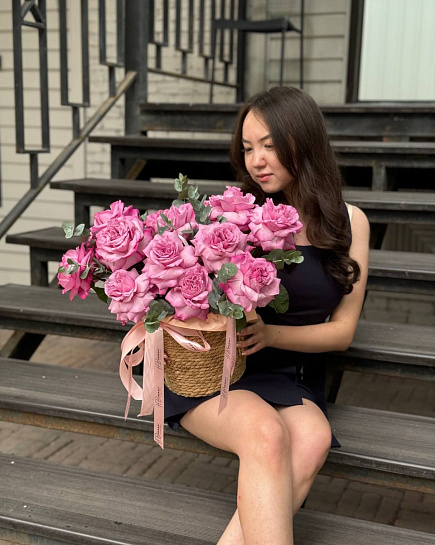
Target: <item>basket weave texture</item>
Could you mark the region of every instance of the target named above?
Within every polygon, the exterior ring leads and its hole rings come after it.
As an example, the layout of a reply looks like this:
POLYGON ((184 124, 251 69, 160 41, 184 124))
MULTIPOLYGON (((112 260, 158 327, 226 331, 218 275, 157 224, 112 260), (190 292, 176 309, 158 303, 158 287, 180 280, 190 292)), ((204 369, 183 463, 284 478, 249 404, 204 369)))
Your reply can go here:
MULTIPOLYGON (((164 373, 165 383, 170 390, 179 395, 186 397, 200 397, 210 395, 218 391, 221 386, 225 349, 226 331, 203 331, 202 334, 210 345, 210 350, 206 352, 193 352, 184 348, 164 330, 164 345, 167 358, 165 362, 164 373)), ((237 348, 235 368, 231 380, 231 384, 240 379, 246 368, 246 356, 241 356, 241 350, 237 348)), ((197 342, 202 345, 202 340, 198 337, 189 337, 189 339, 197 342)))

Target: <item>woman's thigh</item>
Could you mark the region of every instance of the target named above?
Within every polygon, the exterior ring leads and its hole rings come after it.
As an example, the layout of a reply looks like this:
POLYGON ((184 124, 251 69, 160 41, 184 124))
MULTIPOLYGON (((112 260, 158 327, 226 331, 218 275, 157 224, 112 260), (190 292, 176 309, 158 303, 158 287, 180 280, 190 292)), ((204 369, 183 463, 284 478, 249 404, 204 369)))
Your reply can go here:
POLYGON ((215 447, 239 454, 249 441, 257 439, 263 443, 268 442, 288 442, 288 437, 285 426, 276 409, 269 404, 256 394, 246 390, 235 390, 229 392, 227 407, 218 415, 219 400, 218 396, 205 401, 198 406, 188 411, 185 416, 181 419, 180 424, 189 432, 215 447))

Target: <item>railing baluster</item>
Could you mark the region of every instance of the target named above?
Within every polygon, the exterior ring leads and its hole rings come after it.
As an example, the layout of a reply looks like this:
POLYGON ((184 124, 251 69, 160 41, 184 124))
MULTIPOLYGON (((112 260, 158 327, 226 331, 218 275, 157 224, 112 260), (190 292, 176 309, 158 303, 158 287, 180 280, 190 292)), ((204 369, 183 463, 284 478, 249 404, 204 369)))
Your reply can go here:
MULTIPOLYGON (((50 146, 49 119, 48 78, 47 55, 46 0, 40 0, 37 5, 36 0, 27 0, 21 5, 20 1, 12 0, 13 24, 14 66, 15 100, 16 140, 16 151, 21 154, 30 152, 33 154, 48 152, 50 146), (22 25, 38 29, 40 76, 40 98, 41 120, 41 148, 28 150, 25 145, 24 110, 22 29, 22 25), (24 19, 30 12, 35 21, 24 19)), ((31 172, 33 177, 36 169, 32 167, 31 172)))
POLYGON ((125 23, 125 0, 117 0, 116 5, 116 60, 111 62, 107 60, 106 41, 106 35, 107 31, 106 26, 106 5, 105 0, 99 0, 99 15, 98 19, 99 23, 99 63, 108 67, 108 73, 109 95, 114 96, 116 92, 116 67, 124 67, 124 57, 125 23))

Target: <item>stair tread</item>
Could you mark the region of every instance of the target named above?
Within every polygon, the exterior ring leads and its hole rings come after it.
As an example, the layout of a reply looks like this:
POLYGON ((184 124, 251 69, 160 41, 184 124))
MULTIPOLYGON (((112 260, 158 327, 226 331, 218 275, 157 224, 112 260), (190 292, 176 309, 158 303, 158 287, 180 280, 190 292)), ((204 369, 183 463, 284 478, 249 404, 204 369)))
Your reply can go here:
MULTIPOLYGON (((0 488, 3 500, 0 509, 0 526, 30 534, 63 541, 88 545, 106 542, 128 545, 210 545, 218 540, 235 509, 235 497, 230 495, 125 476, 108 475, 104 473, 64 466, 37 460, 30 460, 8 455, 0 455, 0 488)), ((345 545, 351 541, 354 545, 370 545, 381 541, 384 545, 409 544, 434 545, 435 535, 345 517, 302 510, 295 516, 294 529, 296 542, 301 544, 316 543, 324 545, 345 545)))
MULTIPOLYGON (((435 254, 407 252, 399 252, 384 250, 370 250, 369 273, 372 276, 395 278, 401 278, 410 280, 435 281, 435 254)), ((71 239, 66 239, 62 227, 52 227, 39 230, 13 234, 7 236, 6 241, 9 243, 24 245, 40 248, 46 248, 63 252, 78 245, 85 240, 85 237, 75 237, 71 239)))
MULTIPOLYGON (((120 135, 101 135, 89 137, 89 142, 94 143, 106 143, 117 146, 153 148, 178 149, 182 148, 193 149, 225 150, 229 149, 231 142, 230 138, 221 140, 213 139, 171 138, 159 138, 136 135, 118 136, 120 135)), ((435 142, 404 142, 402 141, 396 142, 339 140, 331 140, 330 142, 332 149, 340 153, 350 153, 401 154, 435 154, 435 142)))
MULTIPOLYGON (((107 425, 147 432, 153 437, 152 416, 136 417, 139 406, 139 401, 132 401, 128 419, 124 421, 124 411, 126 400, 126 392, 117 374, 80 369, 69 368, 10 359, 0 358, 0 408, 72 419, 76 421, 95 422, 107 425)), ((435 480, 435 466, 433 462, 433 438, 435 434, 435 419, 425 417, 364 408, 329 404, 328 411, 332 429, 342 445, 341 449, 334 449, 330 452, 328 461, 344 465, 351 464, 373 469, 380 469, 435 480)), ((167 427, 166 437, 192 437, 184 430, 176 432, 167 427)))
MULTIPOLYGON (((92 295, 84 300, 75 299, 70 302, 66 294, 62 295, 61 291, 45 287, 9 284, 0 286, 0 325, 7 327, 10 320, 14 318, 14 327, 19 325, 19 320, 43 322, 53 325, 73 325, 79 322, 84 326, 110 330, 113 341, 118 341, 128 330, 129 326, 122 326, 97 297, 92 295)), ((338 354, 373 359, 381 359, 379 354, 388 361, 397 361, 433 367, 435 363, 435 338, 432 327, 407 324, 388 324, 360 320, 353 343, 347 352, 338 354)))
MULTIPOLYGON (((84 178, 80 179, 66 180, 51 182, 51 187, 58 189, 75 190, 81 193, 100 193, 118 196, 135 196, 139 197, 160 196, 177 197, 172 182, 153 182, 137 180, 84 178)), ((370 191, 350 189, 343 189, 344 200, 350 203, 363 208, 404 211, 435 211, 435 192, 370 191)), ((224 181, 194 181, 200 188, 208 194, 217 193, 223 191, 226 185, 240 185, 236 182, 224 181)))

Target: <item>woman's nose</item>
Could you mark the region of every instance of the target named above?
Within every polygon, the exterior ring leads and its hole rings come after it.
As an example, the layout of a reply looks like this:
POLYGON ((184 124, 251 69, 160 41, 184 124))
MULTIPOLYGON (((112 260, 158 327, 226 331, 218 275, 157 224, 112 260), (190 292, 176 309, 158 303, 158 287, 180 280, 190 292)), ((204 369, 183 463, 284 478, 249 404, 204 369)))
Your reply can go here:
POLYGON ((257 152, 254 152, 253 162, 253 166, 260 166, 264 164, 265 162, 264 156, 261 150, 257 152))

